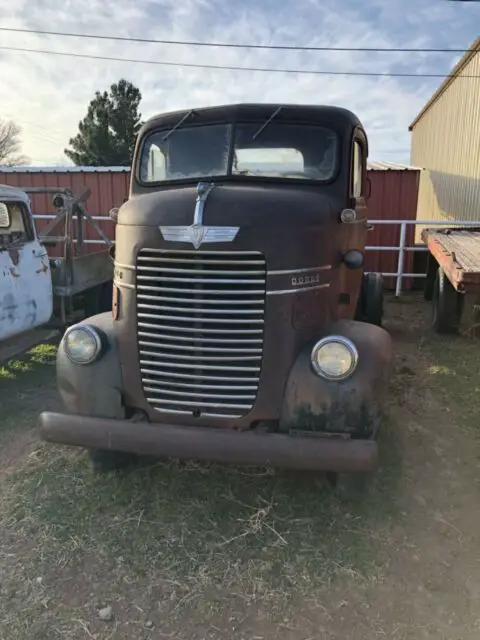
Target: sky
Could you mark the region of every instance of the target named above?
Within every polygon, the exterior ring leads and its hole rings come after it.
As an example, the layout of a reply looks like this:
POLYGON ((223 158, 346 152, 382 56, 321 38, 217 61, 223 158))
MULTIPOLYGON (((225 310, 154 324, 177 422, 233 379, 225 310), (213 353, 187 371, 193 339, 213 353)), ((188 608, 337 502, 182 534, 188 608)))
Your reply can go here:
MULTIPOLYGON (((409 163, 410 154, 409 125, 442 81, 438 79, 302 75, 237 71, 190 69, 22 53, 0 50, 0 118, 13 119, 22 129, 22 150, 35 165, 69 164, 63 151, 75 133, 96 90, 102 91, 123 77, 134 83, 142 92, 141 112, 144 119, 166 110, 240 102, 267 102, 325 104, 349 107, 362 121, 368 134, 371 160, 409 163)), ((468 48, 477 37, 480 20, 480 4, 444 0, 246 0, 239 2, 216 0, 11 0, 3 0, 1 26, 44 30, 163 39, 286 45, 352 47, 468 48)), ((425 73, 449 73, 461 54, 257 51, 118 42, 0 32, 0 46, 6 46, 162 61, 314 70, 425 73)))

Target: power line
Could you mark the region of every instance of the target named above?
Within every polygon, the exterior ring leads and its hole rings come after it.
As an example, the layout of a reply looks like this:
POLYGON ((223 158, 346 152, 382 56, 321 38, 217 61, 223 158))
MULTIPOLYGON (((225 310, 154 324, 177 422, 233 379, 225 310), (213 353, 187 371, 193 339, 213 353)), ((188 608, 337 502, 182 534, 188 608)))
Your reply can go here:
POLYGON ((151 60, 123 58, 67 52, 63 52, 34 49, 28 49, 16 47, 0 46, 0 50, 49 55, 119 62, 145 64, 162 66, 217 70, 260 72, 328 76, 349 76, 372 77, 392 77, 415 78, 442 78, 457 77, 474 79, 479 79, 480 75, 466 75, 458 76, 454 74, 437 74, 389 72, 367 72, 345 71, 308 70, 281 68, 255 67, 243 67, 231 65, 221 65, 151 60))
MULTIPOLYGON (((278 45, 269 45, 238 43, 231 43, 209 42, 155 39, 135 37, 102 35, 28 29, 20 28, 0 27, 0 31, 8 32, 66 37, 141 43, 151 44, 178 45, 202 47, 215 47, 241 49, 274 50, 338 52, 371 52, 414 53, 466 53, 468 49, 448 48, 399 48, 377 47, 332 47, 310 46, 278 45)), ((475 1, 473 0, 455 0, 459 1, 475 1)))

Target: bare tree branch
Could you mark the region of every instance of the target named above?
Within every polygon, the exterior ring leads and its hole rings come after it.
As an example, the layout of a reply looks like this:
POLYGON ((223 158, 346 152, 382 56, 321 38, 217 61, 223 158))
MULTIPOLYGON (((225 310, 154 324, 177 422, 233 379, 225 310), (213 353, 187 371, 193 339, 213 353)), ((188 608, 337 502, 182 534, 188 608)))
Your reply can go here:
POLYGON ((21 154, 21 144, 20 137, 21 129, 13 120, 0 120, 0 166, 10 166, 25 165, 30 163, 30 159, 21 154))

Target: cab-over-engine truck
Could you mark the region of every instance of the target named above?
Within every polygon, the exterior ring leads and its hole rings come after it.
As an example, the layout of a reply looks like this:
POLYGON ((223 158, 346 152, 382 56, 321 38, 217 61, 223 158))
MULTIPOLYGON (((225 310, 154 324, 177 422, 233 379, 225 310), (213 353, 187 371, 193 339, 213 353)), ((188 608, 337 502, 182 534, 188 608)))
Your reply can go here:
POLYGON ((139 132, 133 161, 129 199, 117 211, 113 299, 112 312, 96 315, 68 329, 59 347, 57 364, 58 386, 67 412, 40 414, 40 433, 44 440, 89 448, 96 470, 121 466, 137 454, 329 472, 331 476, 374 471, 378 463, 377 431, 381 420, 381 400, 392 356, 391 338, 381 325, 382 283, 380 275, 364 274, 363 263, 368 226, 365 207, 367 138, 359 119, 346 109, 322 106, 248 104, 195 109, 164 114, 149 120, 139 132))

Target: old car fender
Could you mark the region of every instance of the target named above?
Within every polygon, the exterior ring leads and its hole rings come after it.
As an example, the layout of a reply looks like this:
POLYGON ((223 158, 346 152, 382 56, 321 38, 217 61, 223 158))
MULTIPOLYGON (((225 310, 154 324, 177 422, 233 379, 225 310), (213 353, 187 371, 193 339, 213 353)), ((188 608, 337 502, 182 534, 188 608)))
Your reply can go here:
POLYGON ((392 360, 392 342, 388 333, 383 329, 367 323, 345 320, 340 320, 330 327, 329 334, 343 336, 351 340, 356 346, 359 356, 357 368, 349 378, 341 381, 330 381, 318 376, 313 370, 311 363, 311 352, 315 342, 304 348, 297 358, 290 372, 286 385, 279 427, 281 431, 303 430, 315 432, 347 434, 353 437, 370 438, 376 434, 381 418, 382 398, 392 360))
POLYGON ((100 358, 89 365, 80 365, 73 363, 67 356, 64 346, 64 338, 60 343, 57 354, 57 383, 59 392, 66 408, 69 413, 90 416, 121 419, 125 417, 125 410, 122 403, 122 379, 113 319, 110 311, 88 318, 75 326, 89 325, 99 330, 106 341, 100 358))

